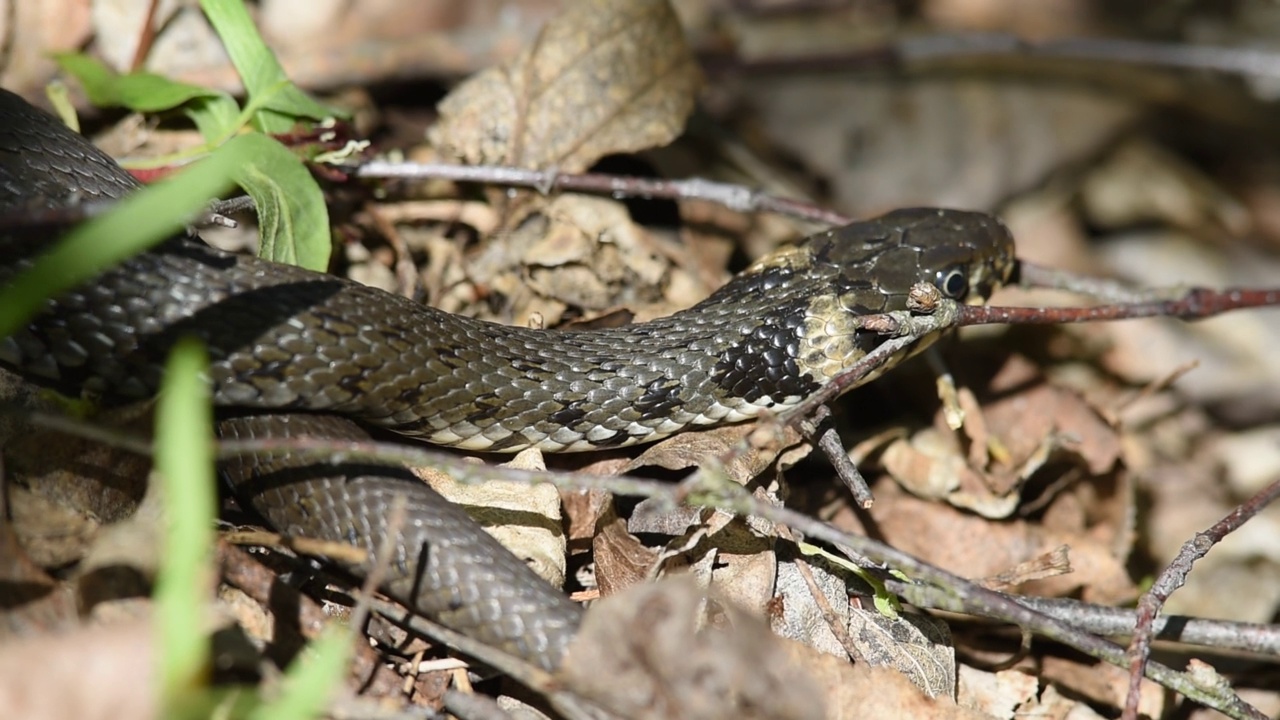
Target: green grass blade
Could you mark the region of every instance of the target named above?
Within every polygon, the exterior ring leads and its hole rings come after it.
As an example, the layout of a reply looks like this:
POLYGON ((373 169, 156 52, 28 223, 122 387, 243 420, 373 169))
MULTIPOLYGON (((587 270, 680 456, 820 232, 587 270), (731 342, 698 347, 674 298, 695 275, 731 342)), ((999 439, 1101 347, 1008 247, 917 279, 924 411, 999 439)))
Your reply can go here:
POLYGON ((166 511, 162 558, 154 593, 159 642, 161 705, 169 716, 204 693, 210 667, 210 644, 206 629, 206 612, 213 585, 213 525, 218 507, 214 466, 211 392, 203 374, 209 362, 201 343, 189 338, 178 341, 168 359, 156 409, 154 476, 162 485, 166 511))
POLYGON ((210 200, 229 188, 234 172, 250 161, 252 148, 235 137, 205 160, 194 165, 173 179, 142 190, 121 201, 118 207, 75 228, 29 269, 0 291, 0 337, 10 336, 43 307, 45 299, 87 281, 105 269, 177 233, 210 200))

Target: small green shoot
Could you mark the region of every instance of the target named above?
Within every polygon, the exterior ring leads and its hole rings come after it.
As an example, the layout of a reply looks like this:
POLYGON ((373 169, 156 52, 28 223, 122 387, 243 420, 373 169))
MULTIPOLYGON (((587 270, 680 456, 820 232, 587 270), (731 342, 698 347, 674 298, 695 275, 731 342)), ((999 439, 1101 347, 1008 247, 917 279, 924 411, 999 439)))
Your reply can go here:
POLYGON ((316 101, 287 79, 277 59, 260 37, 241 0, 203 0, 201 6, 224 44, 245 85, 248 97, 243 109, 226 93, 175 81, 145 71, 119 75, 96 60, 82 54, 68 53, 55 56, 63 70, 77 78, 95 105, 120 106, 139 112, 181 111, 198 127, 206 143, 183 152, 132 165, 142 169, 182 164, 206 154, 228 142, 247 136, 255 137, 257 151, 238 166, 235 181, 256 201, 262 221, 260 255, 274 261, 297 265, 319 271, 327 270, 331 249, 328 212, 321 189, 300 158, 276 140, 249 130, 253 127, 262 133, 290 132, 300 120, 317 122, 340 113, 316 101))
POLYGON ((901 612, 901 604, 897 597, 888 591, 882 581, 868 573, 862 568, 844 558, 835 555, 818 546, 798 541, 797 545, 802 554, 809 556, 819 556, 834 564, 851 572, 873 588, 873 605, 880 614, 890 619, 897 620, 901 612))
POLYGON ((290 81, 275 56, 265 44, 241 0, 201 0, 201 7, 221 39, 243 82, 250 100, 249 107, 255 109, 252 122, 264 133, 279 133, 289 131, 300 117, 318 121, 335 114, 334 110, 315 101, 290 81))

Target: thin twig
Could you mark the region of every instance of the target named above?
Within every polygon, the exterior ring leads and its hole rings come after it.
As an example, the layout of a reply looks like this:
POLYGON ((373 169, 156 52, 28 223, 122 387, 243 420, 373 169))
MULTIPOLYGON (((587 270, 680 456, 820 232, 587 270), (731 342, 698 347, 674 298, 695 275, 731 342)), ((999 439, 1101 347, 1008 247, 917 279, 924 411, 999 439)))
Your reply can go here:
MULTIPOLYGON (((1166 642, 1200 646, 1228 652, 1244 652, 1271 662, 1280 656, 1280 625, 1230 621, 1174 615, 1159 615, 1152 628, 1154 639, 1166 642)), ((1001 594, 1025 606, 1060 620, 1080 630, 1105 637, 1124 640, 1132 638, 1136 622, 1137 609, 1104 606, 1067 598, 1049 598, 1001 594)), ((924 608, 966 614, 961 603, 950 593, 940 588, 888 578, 883 580, 888 589, 913 605, 924 608)))
MULTIPOLYGON (((849 633, 848 629, 835 610, 827 596, 819 586, 809 563, 798 554, 792 561, 804 582, 813 600, 829 630, 854 662, 866 663, 867 659, 849 633)), ((776 531, 779 537, 793 544, 798 544, 798 541, 785 525, 776 525, 776 531)))
POLYGON ((800 424, 800 428, 805 437, 816 444, 828 459, 839 478, 850 491, 857 506, 867 509, 873 505, 874 498, 867 482, 846 452, 841 436, 830 423, 830 410, 828 405, 821 405, 812 418, 803 419, 800 424))
POLYGON ((140 70, 144 67, 146 58, 155 42, 157 30, 156 25, 156 15, 161 0, 151 0, 147 4, 138 40, 129 68, 134 71, 140 70))
MULTIPOLYGON (((715 502, 715 506, 744 515, 754 515, 789 526, 810 537, 833 543, 844 543, 871 560, 893 567, 920 581, 942 588, 956 598, 964 612, 1009 622, 1119 667, 1126 667, 1124 649, 1118 645, 1081 631, 1063 622, 1039 613, 1007 596, 1000 595, 872 539, 844 533, 827 524, 794 511, 757 502, 744 490, 731 496, 721 495, 715 502)), ((1263 720, 1266 716, 1226 687, 1206 686, 1190 673, 1180 673, 1152 661, 1146 668, 1146 675, 1159 684, 1231 717, 1263 720)))
POLYGON ((530 188, 545 193, 555 190, 587 192, 616 196, 649 199, 702 200, 715 203, 743 213, 772 212, 830 226, 837 226, 851 223, 850 217, 810 203, 766 194, 739 185, 699 179, 673 180, 591 173, 581 174, 564 174, 549 170, 533 170, 516 167, 397 162, 373 160, 356 167, 353 176, 363 179, 437 179, 530 188))
POLYGON ((714 67, 730 64, 741 71, 769 72, 814 70, 828 72, 835 70, 885 71, 918 65, 986 58, 1002 59, 1039 58, 1150 67, 1177 70, 1202 70, 1247 77, 1280 78, 1280 54, 1268 49, 1193 45, 1186 43, 1168 43, 1116 38, 1062 38, 1037 42, 1005 32, 925 34, 900 38, 891 43, 846 52, 745 60, 704 55, 703 64, 714 67))
POLYGON ((1179 298, 1102 305, 1091 307, 1031 307, 963 306, 960 310, 959 325, 995 324, 1059 324, 1119 320, 1149 317, 1173 317, 1186 320, 1202 319, 1234 310, 1280 305, 1280 288, 1242 288, 1219 290, 1204 288, 1190 288, 1179 298))
POLYGON ((1237 529, 1280 496, 1280 478, 1235 508, 1224 518, 1183 545, 1177 557, 1162 571, 1148 591, 1139 599, 1135 631, 1127 652, 1130 680, 1122 717, 1126 720, 1137 720, 1141 680, 1149 657, 1154 621, 1165 601, 1184 583, 1194 563, 1225 537, 1237 529))

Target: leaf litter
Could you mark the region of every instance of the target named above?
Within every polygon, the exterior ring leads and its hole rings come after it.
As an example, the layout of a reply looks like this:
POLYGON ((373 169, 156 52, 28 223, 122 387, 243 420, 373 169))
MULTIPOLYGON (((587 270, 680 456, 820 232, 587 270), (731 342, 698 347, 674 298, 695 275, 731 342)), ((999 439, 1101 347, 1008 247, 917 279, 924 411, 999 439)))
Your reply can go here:
MULTIPOLYGON (((773 502, 799 502, 844 528, 860 528, 903 550, 976 580, 1002 578, 1015 591, 1117 605, 1132 601, 1139 589, 1135 569, 1162 557, 1229 509, 1247 491, 1223 478, 1274 477, 1275 381, 1268 316, 1243 313, 1213 321, 1233 328, 1158 322, 1067 329, 1032 338, 1009 332, 999 342, 1026 353, 1000 361, 952 346, 971 422, 952 431, 932 402, 895 395, 868 422, 856 417, 849 445, 889 425, 901 437, 863 464, 875 482, 876 505, 866 514, 851 508, 798 436, 752 451, 727 468, 725 475, 773 502), (1200 359, 1208 365, 1113 417, 1112 408, 1175 365, 1175 357, 1200 359), (1239 434, 1222 420, 1248 424, 1239 434)), ((595 652, 617 650, 622 658, 578 657, 582 686, 629 717, 721 717, 729 709, 775 717, 939 717, 1088 716, 1122 702, 1123 674, 1104 666, 1048 654, 993 673, 966 663, 964 636, 937 646, 962 649, 955 671, 885 627, 886 618, 850 603, 842 573, 810 560, 811 584, 771 525, 709 511, 654 515, 586 493, 565 499, 571 530, 516 553, 559 558, 590 545, 601 608, 593 609, 581 644, 595 652), (877 638, 884 665, 849 663, 812 591, 816 586, 847 631, 877 638), (936 677, 949 673, 959 684, 930 699, 936 677), (694 584, 648 583, 668 574, 694 576, 694 584), (899 669, 931 665, 913 684, 899 669)), ((980 80, 909 83, 905 97, 883 82, 857 88, 847 77, 769 77, 742 91, 759 124, 756 135, 831 184, 827 200, 859 216, 915 202, 992 208, 1000 200, 1024 254, 1060 266, 1126 274, 1154 286, 1190 276, 1189 267, 1216 269, 1204 285, 1247 284, 1261 261, 1228 257, 1202 239, 1243 231, 1265 195, 1243 193, 1255 206, 1237 204, 1222 180, 1156 148, 1111 143, 1141 114, 1140 102, 1078 88, 1063 93, 980 80), (1088 176, 1039 184, 1059 169, 1092 161, 1088 176), (1102 227, 1113 237, 1105 252, 1093 252, 1088 234, 1102 227), (1132 229, 1155 223, 1179 229, 1177 234, 1132 229), (1161 264, 1191 255, 1190 266, 1161 264)), ((669 230, 642 225, 612 199, 489 191, 485 204, 451 190, 420 205, 382 200, 425 263, 421 280, 433 303, 488 319, 553 326, 618 310, 640 319, 688 306, 723 276, 731 252, 714 251, 710 264, 684 245, 706 229, 669 230)), ((573 2, 515 60, 472 76, 447 97, 429 137, 434 154, 464 161, 568 172, 587 170, 605 155, 643 151, 672 142, 684 128, 702 81, 695 55, 667 2, 573 2)), ((1176 596, 1170 610, 1266 621, 1280 602, 1272 513, 1196 566, 1205 583, 1176 596)), ((603 458, 520 458, 520 463, 668 476, 719 455, 751 429, 728 428, 681 435, 633 454, 603 458)), ((747 223, 739 247, 767 248, 763 230, 747 223)), ((550 529, 560 527, 554 496, 537 501, 550 529)), ((1163 714, 1162 693, 1149 687, 1144 712, 1163 714)))

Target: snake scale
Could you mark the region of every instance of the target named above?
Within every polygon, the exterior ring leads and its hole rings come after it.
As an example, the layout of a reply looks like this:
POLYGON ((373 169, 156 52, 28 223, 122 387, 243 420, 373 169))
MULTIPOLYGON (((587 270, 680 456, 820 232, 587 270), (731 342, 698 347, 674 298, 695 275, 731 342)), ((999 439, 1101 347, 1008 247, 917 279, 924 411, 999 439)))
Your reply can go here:
MULTIPOLYGON (((699 304, 665 318, 610 330, 558 331, 505 326, 454 315, 338 278, 211 248, 194 236, 178 236, 53 299, 23 331, 0 341, 0 363, 30 378, 101 397, 106 402, 149 398, 158 390, 167 351, 180 336, 197 336, 206 344, 212 361, 209 373, 223 437, 327 437, 358 441, 383 428, 441 445, 481 451, 581 451, 647 442, 693 427, 740 421, 794 405, 882 341, 880 336, 856 328, 859 315, 904 308, 906 292, 918 281, 935 283, 945 296, 976 303, 1009 278, 1014 265, 1012 239, 1000 221, 982 213, 912 208, 818 234, 758 261, 699 304)), ((283 533, 351 543, 372 553, 388 529, 388 507, 397 493, 407 498, 407 520, 398 531, 384 590, 439 622, 551 669, 558 665, 580 622, 581 610, 473 523, 466 514, 401 468, 300 462, 281 455, 228 461, 221 469, 236 495, 283 533)), ((0 213, 5 217, 122 196, 138 186, 133 177, 76 133, 12 93, 0 90, 0 213)), ((57 232, 0 232, 0 285, 8 282, 55 239, 57 232)))

